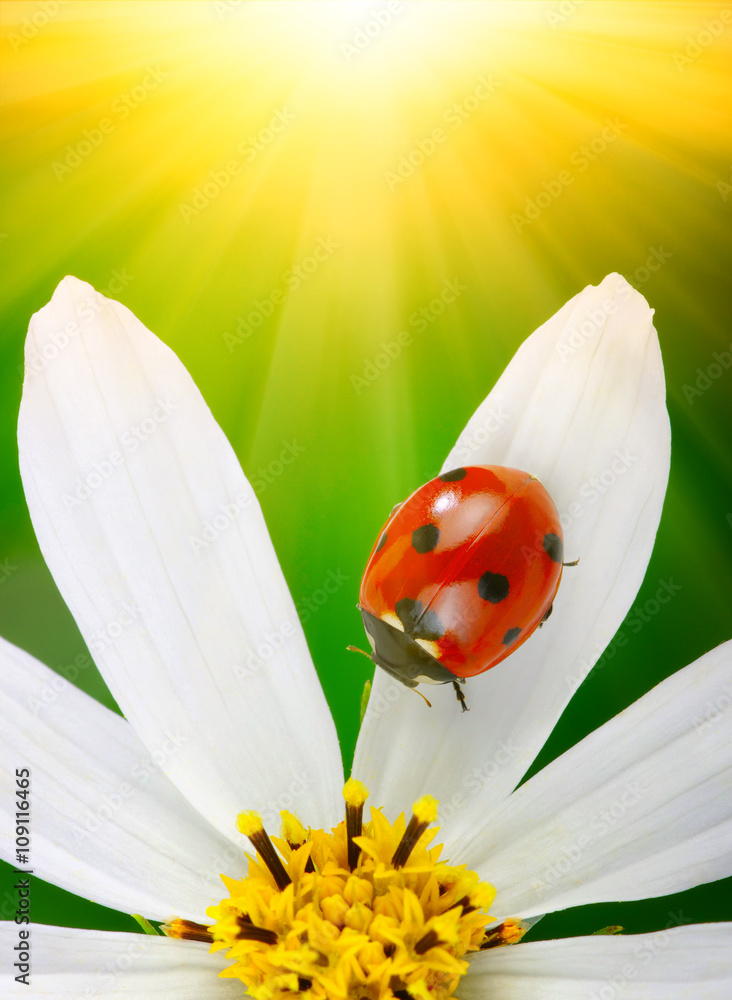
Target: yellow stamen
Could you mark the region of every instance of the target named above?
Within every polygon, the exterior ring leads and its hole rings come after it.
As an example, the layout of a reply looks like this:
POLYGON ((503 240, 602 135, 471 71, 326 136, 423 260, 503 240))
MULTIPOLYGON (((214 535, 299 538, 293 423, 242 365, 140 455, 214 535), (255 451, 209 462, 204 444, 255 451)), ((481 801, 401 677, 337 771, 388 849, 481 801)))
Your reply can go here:
MULTIPOLYGON (((304 828, 290 813, 282 813, 282 839, 277 842, 284 859, 276 857, 286 881, 282 887, 273 875, 273 861, 259 846, 266 835, 257 814, 242 814, 238 826, 256 845, 261 859, 250 858, 248 876, 240 880, 224 879, 231 896, 207 911, 212 921, 213 951, 224 950, 232 964, 220 975, 241 981, 253 1000, 293 1000, 293 993, 307 994, 307 1000, 390 1000, 407 995, 415 1000, 448 1000, 468 967, 466 956, 482 948, 495 890, 462 867, 453 867, 439 861, 440 848, 428 848, 435 830, 425 835, 426 828, 436 818, 437 802, 427 795, 416 803, 409 825, 401 815, 393 825, 374 807, 366 824, 361 815, 368 791, 353 779, 345 786, 346 820, 329 832, 304 828), (358 820, 358 833, 349 834, 349 814, 358 820), (307 871, 305 862, 312 858, 315 870, 307 871), (355 865, 349 856, 354 848, 358 851, 355 865)), ((501 927, 507 943, 510 936, 507 920, 501 927)))
POLYGON ((172 938, 205 942, 210 944, 214 939, 207 926, 202 924, 176 917, 161 926, 165 935, 172 938))
POLYGON ((507 919, 504 923, 503 928, 502 939, 505 944, 515 944, 520 941, 528 929, 522 922, 512 919, 507 919))
POLYGON ((280 832, 281 837, 293 848, 300 846, 307 840, 307 832, 305 828, 298 818, 293 814, 287 811, 282 811, 281 816, 282 820, 280 832))
POLYGON ((240 813, 237 819, 237 828, 250 840, 269 870, 278 888, 282 891, 291 881, 269 837, 264 829, 260 815, 252 810, 240 813))
POLYGON ((369 796, 369 792, 365 785, 351 776, 343 787, 343 796, 347 805, 355 808, 362 807, 369 796))
POLYGON ((529 928, 529 926, 521 921, 511 918, 509 918, 501 924, 486 930, 484 941, 480 945, 480 950, 486 950, 494 947, 517 944, 523 937, 529 928))
POLYGON ((400 868, 406 863, 414 847, 429 825, 436 821, 438 801, 431 796, 425 795, 416 801, 413 805, 413 815, 397 848, 391 861, 395 868, 400 868))
POLYGON ((346 826, 348 850, 348 866, 351 871, 355 870, 360 852, 360 848, 354 840, 362 835, 362 826, 363 806, 369 794, 368 789, 359 781, 351 777, 344 786, 343 793, 346 804, 346 826))
POLYGON ((438 811, 438 801, 429 795, 424 795, 413 804, 413 813, 420 824, 430 824, 436 822, 438 811))
POLYGON ((254 811, 247 811, 239 814, 237 821, 237 829, 245 836, 251 839, 253 835, 263 830, 263 824, 260 815, 254 811))
MULTIPOLYGON (((295 850, 307 842, 308 833, 303 825, 295 815, 286 810, 281 812, 282 821, 280 832, 281 838, 286 841, 291 850, 295 850)), ((304 870, 308 872, 314 872, 314 867, 312 859, 308 854, 305 864, 304 870)))

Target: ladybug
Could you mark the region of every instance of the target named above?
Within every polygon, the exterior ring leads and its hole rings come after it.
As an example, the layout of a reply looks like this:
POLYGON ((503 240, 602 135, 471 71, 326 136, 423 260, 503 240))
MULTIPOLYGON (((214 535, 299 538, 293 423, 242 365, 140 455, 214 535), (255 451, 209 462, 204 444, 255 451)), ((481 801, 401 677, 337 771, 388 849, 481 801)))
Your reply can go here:
POLYGON ((452 683, 463 711, 468 710, 461 687, 467 678, 483 673, 511 654, 549 617, 562 574, 563 540, 559 515, 549 495, 536 476, 513 468, 477 465, 451 470, 426 483, 393 509, 372 550, 361 582, 359 607, 371 646, 373 662, 411 689, 419 683, 452 683))

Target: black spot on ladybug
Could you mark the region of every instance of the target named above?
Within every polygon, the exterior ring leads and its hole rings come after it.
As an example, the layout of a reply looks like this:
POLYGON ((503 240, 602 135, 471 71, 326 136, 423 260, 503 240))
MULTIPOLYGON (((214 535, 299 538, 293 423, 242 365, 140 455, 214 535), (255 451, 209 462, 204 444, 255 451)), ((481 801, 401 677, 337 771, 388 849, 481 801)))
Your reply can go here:
POLYGON ((521 629, 519 627, 515 627, 508 630, 505 634, 502 641, 504 645, 509 645, 513 643, 518 637, 520 633, 521 629))
POLYGON ((421 602, 410 598, 403 598, 395 603, 395 611, 404 628, 405 632, 414 638, 436 641, 444 636, 445 630, 435 612, 424 609, 421 602))
POLYGON ((509 592, 509 581, 504 575, 494 573, 487 571, 480 578, 478 582, 478 591, 481 598, 491 603, 495 604, 499 603, 506 598, 509 592))
POLYGON ((438 543, 440 534, 439 530, 436 525, 430 523, 421 526, 413 531, 411 542, 412 546, 418 553, 423 554, 432 551, 438 543))
POLYGON ((375 552, 379 552, 383 547, 387 540, 387 535, 385 531, 381 536, 376 547, 375 552))
POLYGON ((439 478, 442 482, 452 482, 461 480, 465 477, 467 473, 465 468, 458 468, 440 475, 439 478))
POLYGON ((543 547, 553 562, 561 563, 563 559, 563 543, 560 537, 553 533, 547 533, 543 539, 543 547))

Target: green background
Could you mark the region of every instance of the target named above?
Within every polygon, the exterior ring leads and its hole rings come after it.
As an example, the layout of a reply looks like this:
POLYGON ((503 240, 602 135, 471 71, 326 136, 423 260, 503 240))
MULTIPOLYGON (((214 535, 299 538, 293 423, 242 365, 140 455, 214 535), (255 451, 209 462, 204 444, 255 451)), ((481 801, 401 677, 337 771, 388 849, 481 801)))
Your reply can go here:
MULTIPOLYGON (((349 764, 357 736, 359 699, 370 665, 344 648, 364 641, 356 603, 360 574, 376 533, 393 505, 435 473, 457 435, 524 338, 579 290, 613 270, 625 274, 655 308, 666 373, 673 440, 671 479, 656 547, 635 608, 651 599, 662 579, 682 587, 622 648, 612 647, 579 690, 536 763, 546 763, 673 672, 732 635, 732 466, 730 452, 732 371, 725 370, 697 395, 688 393, 719 352, 730 351, 730 225, 732 218, 730 87, 732 22, 718 20, 725 7, 700 3, 470 4, 406 3, 350 63, 341 48, 384 4, 68 3, 38 28, 38 3, 2 3, 3 109, 0 329, 0 558, 13 568, 0 584, 0 633, 60 671, 86 649, 40 557, 21 490, 15 437, 25 330, 64 273, 76 274, 104 291, 122 273, 125 286, 116 296, 182 357, 253 480, 274 461, 287 441, 303 451, 259 496, 287 580, 298 605, 317 592, 332 572, 348 579, 304 625, 349 764), (241 344, 224 340, 323 238, 339 245, 241 344), (455 278, 466 289, 420 332, 408 319, 455 278), (201 211, 185 213, 195 194, 234 158, 239 168, 201 211), (425 144, 436 127, 447 135, 409 176, 393 181, 401 157, 425 144), (114 128, 67 173, 59 165, 106 118, 114 128), (373 381, 366 364, 405 329, 412 338, 373 381), (609 119, 620 134, 583 167, 582 146, 601 135, 609 119), (524 224, 519 218, 542 192, 551 192, 548 206, 524 224), (294 119, 277 133, 262 132, 283 107, 294 119), (467 113, 454 128, 444 116, 457 100, 467 113), (669 257, 654 273, 644 266, 653 249, 669 257), (483 77, 496 91, 471 102, 483 77), (554 196, 563 169, 573 180, 554 196)), ((586 933, 611 923, 637 931, 708 919, 732 919, 729 880, 654 901, 581 908, 545 918, 533 937, 586 933)), ((131 919, 35 881, 32 917, 41 922, 132 930, 131 919)), ((114 703, 92 668, 81 673, 77 683, 108 706, 114 703)))

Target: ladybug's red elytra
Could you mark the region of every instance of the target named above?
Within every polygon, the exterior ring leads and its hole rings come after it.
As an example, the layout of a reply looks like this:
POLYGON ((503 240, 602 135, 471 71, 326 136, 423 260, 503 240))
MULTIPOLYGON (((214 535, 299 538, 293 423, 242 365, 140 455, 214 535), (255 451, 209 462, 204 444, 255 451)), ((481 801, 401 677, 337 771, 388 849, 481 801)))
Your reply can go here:
POLYGON ((517 469, 482 465, 454 469, 426 483, 393 510, 378 537, 368 561, 361 584, 359 607, 372 648, 371 660, 411 689, 419 683, 453 683, 464 711, 467 707, 461 688, 467 678, 487 671, 519 647, 549 616, 563 570, 563 541, 560 519, 552 499, 535 476, 517 469))

